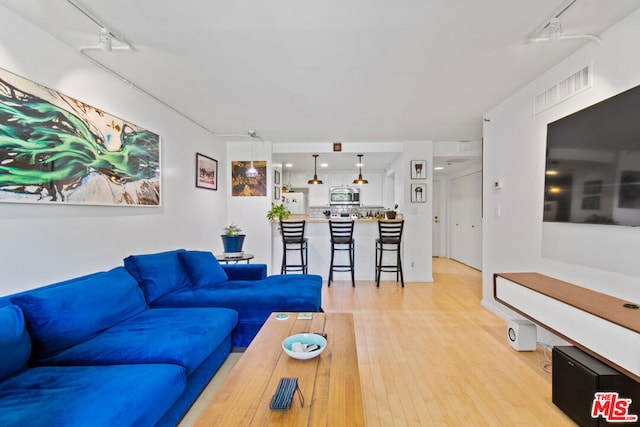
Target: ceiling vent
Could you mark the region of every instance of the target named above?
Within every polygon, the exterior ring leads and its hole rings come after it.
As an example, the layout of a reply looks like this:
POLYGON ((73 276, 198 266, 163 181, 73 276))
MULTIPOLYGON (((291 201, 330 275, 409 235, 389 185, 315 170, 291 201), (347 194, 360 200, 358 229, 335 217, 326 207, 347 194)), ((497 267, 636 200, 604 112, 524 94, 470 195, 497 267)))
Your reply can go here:
POLYGON ((592 75, 590 65, 585 67, 549 89, 535 97, 533 105, 533 114, 534 116, 554 106, 592 86, 592 75))

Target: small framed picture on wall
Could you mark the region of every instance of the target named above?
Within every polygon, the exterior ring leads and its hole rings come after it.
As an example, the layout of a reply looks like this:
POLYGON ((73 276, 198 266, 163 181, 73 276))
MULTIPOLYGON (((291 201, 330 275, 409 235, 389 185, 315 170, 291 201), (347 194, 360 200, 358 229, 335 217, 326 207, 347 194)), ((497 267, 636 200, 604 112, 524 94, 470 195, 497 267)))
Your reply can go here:
POLYGON ((231 192, 232 197, 266 197, 268 194, 268 175, 267 162, 263 160, 255 160, 235 161, 231 161, 231 177, 232 181, 231 192))
POLYGON ((411 160, 410 164, 411 174, 411 179, 427 179, 427 164, 426 160, 411 160))
POLYGON ((279 185, 280 183, 280 171, 276 170, 274 170, 274 183, 275 185, 279 185))
POLYGON ((278 185, 277 184, 274 188, 274 200, 279 200, 280 198, 280 186, 278 185))
POLYGON ((196 187, 212 190, 217 190, 218 164, 217 160, 211 158, 199 153, 196 153, 196 187))
POLYGON ((418 184, 411 184, 411 203, 426 203, 427 199, 427 187, 425 183, 418 184))

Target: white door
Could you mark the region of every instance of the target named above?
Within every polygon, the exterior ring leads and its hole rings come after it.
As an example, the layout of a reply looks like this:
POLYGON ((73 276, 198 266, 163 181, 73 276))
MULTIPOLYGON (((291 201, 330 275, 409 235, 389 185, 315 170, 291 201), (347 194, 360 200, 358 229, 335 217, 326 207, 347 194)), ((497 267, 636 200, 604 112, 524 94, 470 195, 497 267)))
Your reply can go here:
POLYGON ((440 197, 441 191, 440 189, 441 185, 441 181, 433 181, 432 194, 432 201, 433 199, 432 208, 432 256, 437 257, 441 256, 440 250, 441 228, 440 197))
POLYGON ((450 253, 452 258, 477 269, 481 269, 482 261, 482 172, 472 173, 452 180, 450 193, 451 245, 450 253))

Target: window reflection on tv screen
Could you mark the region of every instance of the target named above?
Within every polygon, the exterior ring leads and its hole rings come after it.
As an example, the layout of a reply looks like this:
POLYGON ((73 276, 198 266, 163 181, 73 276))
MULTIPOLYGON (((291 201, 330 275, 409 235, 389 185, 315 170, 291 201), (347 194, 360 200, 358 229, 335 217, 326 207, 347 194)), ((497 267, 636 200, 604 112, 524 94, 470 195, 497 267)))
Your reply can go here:
POLYGON ((551 123, 547 127, 547 141, 543 221, 550 222, 586 223, 631 226, 640 226, 640 85, 627 91, 551 123))

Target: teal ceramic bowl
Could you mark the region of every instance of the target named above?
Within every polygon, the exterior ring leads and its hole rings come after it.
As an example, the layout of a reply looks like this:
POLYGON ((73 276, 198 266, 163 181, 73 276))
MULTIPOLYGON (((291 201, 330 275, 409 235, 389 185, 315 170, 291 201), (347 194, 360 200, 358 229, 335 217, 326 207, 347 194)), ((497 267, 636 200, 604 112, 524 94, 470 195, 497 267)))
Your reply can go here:
POLYGON ((311 359, 320 355, 326 347, 327 341, 324 337, 318 334, 310 333, 299 333, 285 338, 282 343, 282 347, 286 354, 295 359, 304 360, 311 359), (317 349, 309 351, 303 351, 308 346, 312 346, 315 345, 320 346, 317 349))

